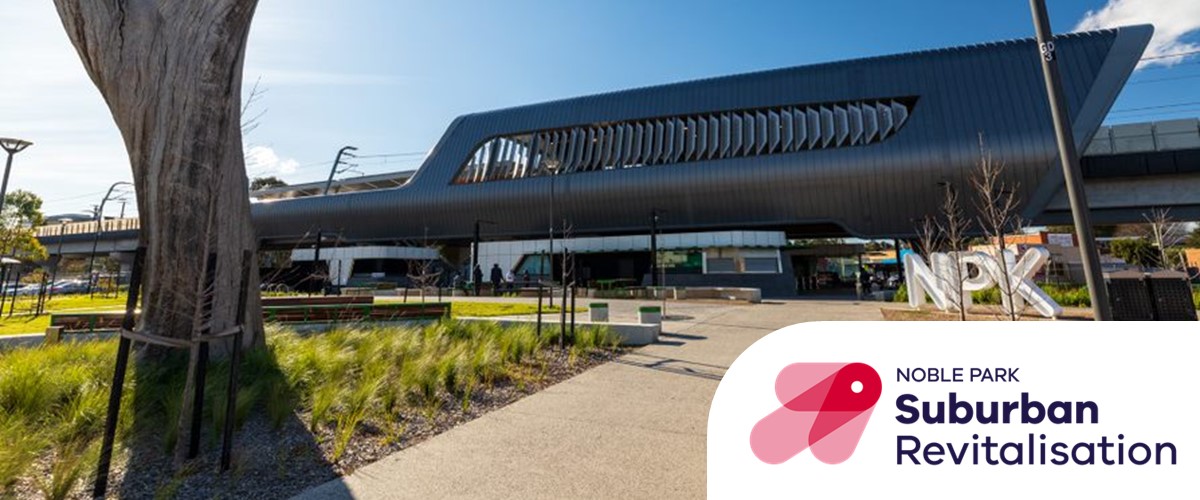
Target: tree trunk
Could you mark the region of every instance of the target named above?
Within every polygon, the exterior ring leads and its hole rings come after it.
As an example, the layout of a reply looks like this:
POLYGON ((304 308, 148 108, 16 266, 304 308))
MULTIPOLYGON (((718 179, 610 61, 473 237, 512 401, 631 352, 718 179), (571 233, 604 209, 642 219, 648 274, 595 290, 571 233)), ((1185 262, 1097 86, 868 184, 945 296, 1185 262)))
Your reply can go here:
MULTIPOLYGON (((243 251, 257 247, 251 223, 240 127, 242 74, 245 46, 257 0, 55 0, 56 8, 86 70, 107 103, 124 140, 132 168, 141 222, 140 240, 148 249, 143 283, 141 327, 154 334, 188 339, 206 323, 215 333, 235 324, 243 251), (214 290, 202 289, 207 253, 217 254, 214 290), (202 299, 209 293, 215 294, 211 318, 201 318, 202 299)), ((257 274, 252 272, 247 313, 246 346, 263 346, 257 274)))

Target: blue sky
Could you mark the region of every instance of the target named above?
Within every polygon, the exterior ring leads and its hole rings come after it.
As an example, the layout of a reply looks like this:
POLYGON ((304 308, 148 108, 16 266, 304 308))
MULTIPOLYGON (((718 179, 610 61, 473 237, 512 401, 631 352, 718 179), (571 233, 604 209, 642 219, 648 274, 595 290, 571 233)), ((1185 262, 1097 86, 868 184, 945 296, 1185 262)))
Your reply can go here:
MULTIPOLYGON (((251 175, 277 175, 292 183, 322 179, 338 147, 353 143, 364 156, 428 151, 455 115, 584 94, 771 68, 1031 36, 1032 30, 1027 2, 907 1, 612 1, 601 2, 532 0, 427 2, 370 0, 261 0, 250 39, 245 73, 248 86, 258 79, 266 90, 257 107, 266 114, 247 140, 251 175)), ((48 0, 5 0, 16 7, 0 11, 0 55, 7 65, 0 87, 0 135, 17 135, 37 143, 18 159, 10 186, 33 190, 47 199, 47 212, 78 212, 97 202, 109 183, 131 177, 119 136, 99 96, 85 76, 48 0)), ((1195 0, 1050 0, 1055 31, 1153 21, 1160 31, 1150 51, 1163 54, 1196 50, 1200 44, 1200 3, 1195 0)), ((1137 72, 1114 109, 1127 110, 1200 101, 1200 56, 1162 60, 1137 72)), ((1113 113, 1111 121, 1137 121, 1200 116, 1199 105, 1113 113)), ((417 167, 420 156, 361 159, 359 170, 368 174, 417 167)))

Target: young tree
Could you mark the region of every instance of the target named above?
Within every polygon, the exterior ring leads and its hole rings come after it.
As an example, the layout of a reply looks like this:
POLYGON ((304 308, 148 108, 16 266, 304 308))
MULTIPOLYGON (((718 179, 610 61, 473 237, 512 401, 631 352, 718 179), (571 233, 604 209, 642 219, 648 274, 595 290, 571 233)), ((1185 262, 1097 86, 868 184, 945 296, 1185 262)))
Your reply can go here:
POLYGON ((959 194, 952 184, 945 183, 945 194, 941 207, 941 218, 938 222, 938 231, 942 236, 943 243, 948 253, 950 262, 950 289, 954 292, 950 298, 958 312, 960 320, 966 321, 968 307, 964 297, 966 293, 965 283, 968 278, 962 257, 962 253, 966 251, 970 221, 963 210, 959 194))
POLYGON ((1143 214, 1143 218, 1147 221, 1146 236, 1157 249, 1159 266, 1165 269, 1188 269, 1185 261, 1181 260, 1182 254, 1172 255, 1171 249, 1183 243, 1188 237, 1187 224, 1176 222, 1171 218, 1169 209, 1156 209, 1147 214, 1143 214))
MULTIPOLYGON (((205 323, 215 332, 236 324, 237 299, 244 251, 256 248, 251 222, 241 135, 242 70, 246 41, 257 0, 179 0, 171 2, 120 0, 89 2, 54 0, 58 13, 85 69, 104 98, 123 137, 132 168, 141 222, 141 243, 148 248, 143 283, 141 326, 156 335, 188 338, 205 323), (214 289, 204 290, 206 255, 217 255, 214 289), (212 316, 202 317, 202 302, 208 292, 213 294, 212 316)), ((252 275, 246 319, 248 345, 263 345, 257 280, 252 275)))
MULTIPOLYGON (((440 259, 409 260, 407 277, 409 278, 411 284, 418 288, 423 304, 426 300, 427 289, 438 286, 443 270, 440 259)), ((426 235, 419 247, 432 251, 435 255, 440 256, 442 248, 438 245, 432 244, 426 235)))
POLYGON ((1017 186, 1004 181, 1005 164, 995 160, 987 148, 981 134, 979 143, 980 149, 980 156, 976 170, 970 180, 976 194, 977 218, 980 227, 991 241, 989 246, 995 245, 995 258, 1001 269, 1001 275, 997 281, 1001 296, 1002 310, 1009 319, 1015 321, 1020 318, 1021 311, 1017 305, 1020 300, 1019 295, 1009 280, 1009 262, 1006 256, 1007 250, 1007 235, 1015 233, 1022 229, 1023 221, 1018 212, 1017 186))
POLYGON ((927 215, 921 219, 921 223, 916 226, 917 238, 915 251, 926 259, 931 259, 933 254, 939 251, 941 247, 940 235, 938 229, 938 225, 935 217, 927 215))

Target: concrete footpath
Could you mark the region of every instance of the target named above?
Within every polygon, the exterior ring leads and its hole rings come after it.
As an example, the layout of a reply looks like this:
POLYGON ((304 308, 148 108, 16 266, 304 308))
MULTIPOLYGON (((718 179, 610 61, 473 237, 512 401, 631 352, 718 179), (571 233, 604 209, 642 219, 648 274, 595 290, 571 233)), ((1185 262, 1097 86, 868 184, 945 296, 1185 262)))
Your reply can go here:
MULTIPOLYGON (((705 494, 706 428, 709 403, 726 368, 748 345, 778 328, 799 322, 830 320, 880 320, 879 303, 807 301, 771 301, 756 305, 716 303, 669 303, 661 342, 645 347, 365 467, 352 474, 306 491, 298 499, 376 498, 702 498, 705 494)), ((609 301, 614 321, 634 321, 636 307, 652 302, 609 301)))

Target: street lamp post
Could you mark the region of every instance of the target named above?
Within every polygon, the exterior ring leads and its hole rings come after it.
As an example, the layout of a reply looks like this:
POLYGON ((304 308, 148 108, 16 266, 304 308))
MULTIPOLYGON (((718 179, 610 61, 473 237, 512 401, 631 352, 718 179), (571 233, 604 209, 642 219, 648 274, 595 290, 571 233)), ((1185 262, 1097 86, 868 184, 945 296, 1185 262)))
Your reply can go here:
POLYGON ((550 295, 549 293, 548 307, 554 307, 553 302, 554 298, 552 282, 554 275, 553 265, 554 253, 555 223, 554 215, 555 197, 555 181, 558 171, 558 165, 554 163, 547 163, 547 169, 550 173, 550 195, 549 218, 549 246, 547 258, 549 269, 547 274, 551 280, 550 295))
POLYGON ((1081 259, 1091 300, 1094 319, 1098 321, 1112 321, 1111 307, 1101 269, 1099 255, 1093 235, 1088 205, 1077 151, 1065 100, 1062 94, 1062 83, 1058 65, 1058 58, 1044 0, 1030 0, 1030 4, 1045 82, 1055 129, 1061 163, 1075 228, 1081 249, 1081 259))
POLYGON ((493 221, 476 219, 474 225, 471 266, 468 272, 473 284, 473 295, 479 296, 482 283, 482 275, 476 275, 475 271, 476 267, 480 266, 479 259, 479 248, 481 240, 481 224, 485 224, 492 225, 497 224, 493 221))
POLYGON ((4 207, 11 167, 14 155, 22 151, 33 144, 31 142, 19 139, 7 138, 0 138, 0 148, 3 148, 7 153, 7 159, 2 182, 0 182, 0 213, 2 213, 4 207))
MULTIPOLYGON (((322 196, 328 196, 334 178, 343 162, 344 157, 354 158, 353 151, 359 150, 354 146, 344 146, 339 150, 331 167, 329 176, 322 192, 322 196)), ((320 273, 320 256, 322 240, 322 228, 318 227, 316 235, 316 241, 314 249, 314 267, 318 272, 322 294, 327 293, 328 272, 320 273)))
POLYGON ((114 190, 121 185, 132 186, 132 183, 125 181, 119 181, 112 184, 97 209, 95 218, 96 222, 96 230, 94 235, 93 244, 89 259, 88 274, 88 295, 94 297, 94 284, 95 280, 93 276, 97 249, 99 240, 103 231, 103 213, 106 202, 111 198, 114 190))
POLYGON ((651 259, 652 259, 650 272, 651 278, 651 286, 655 287, 659 286, 658 267, 659 269, 657 240, 658 232, 658 225, 660 212, 655 208, 651 214, 651 223, 650 246, 651 259))

